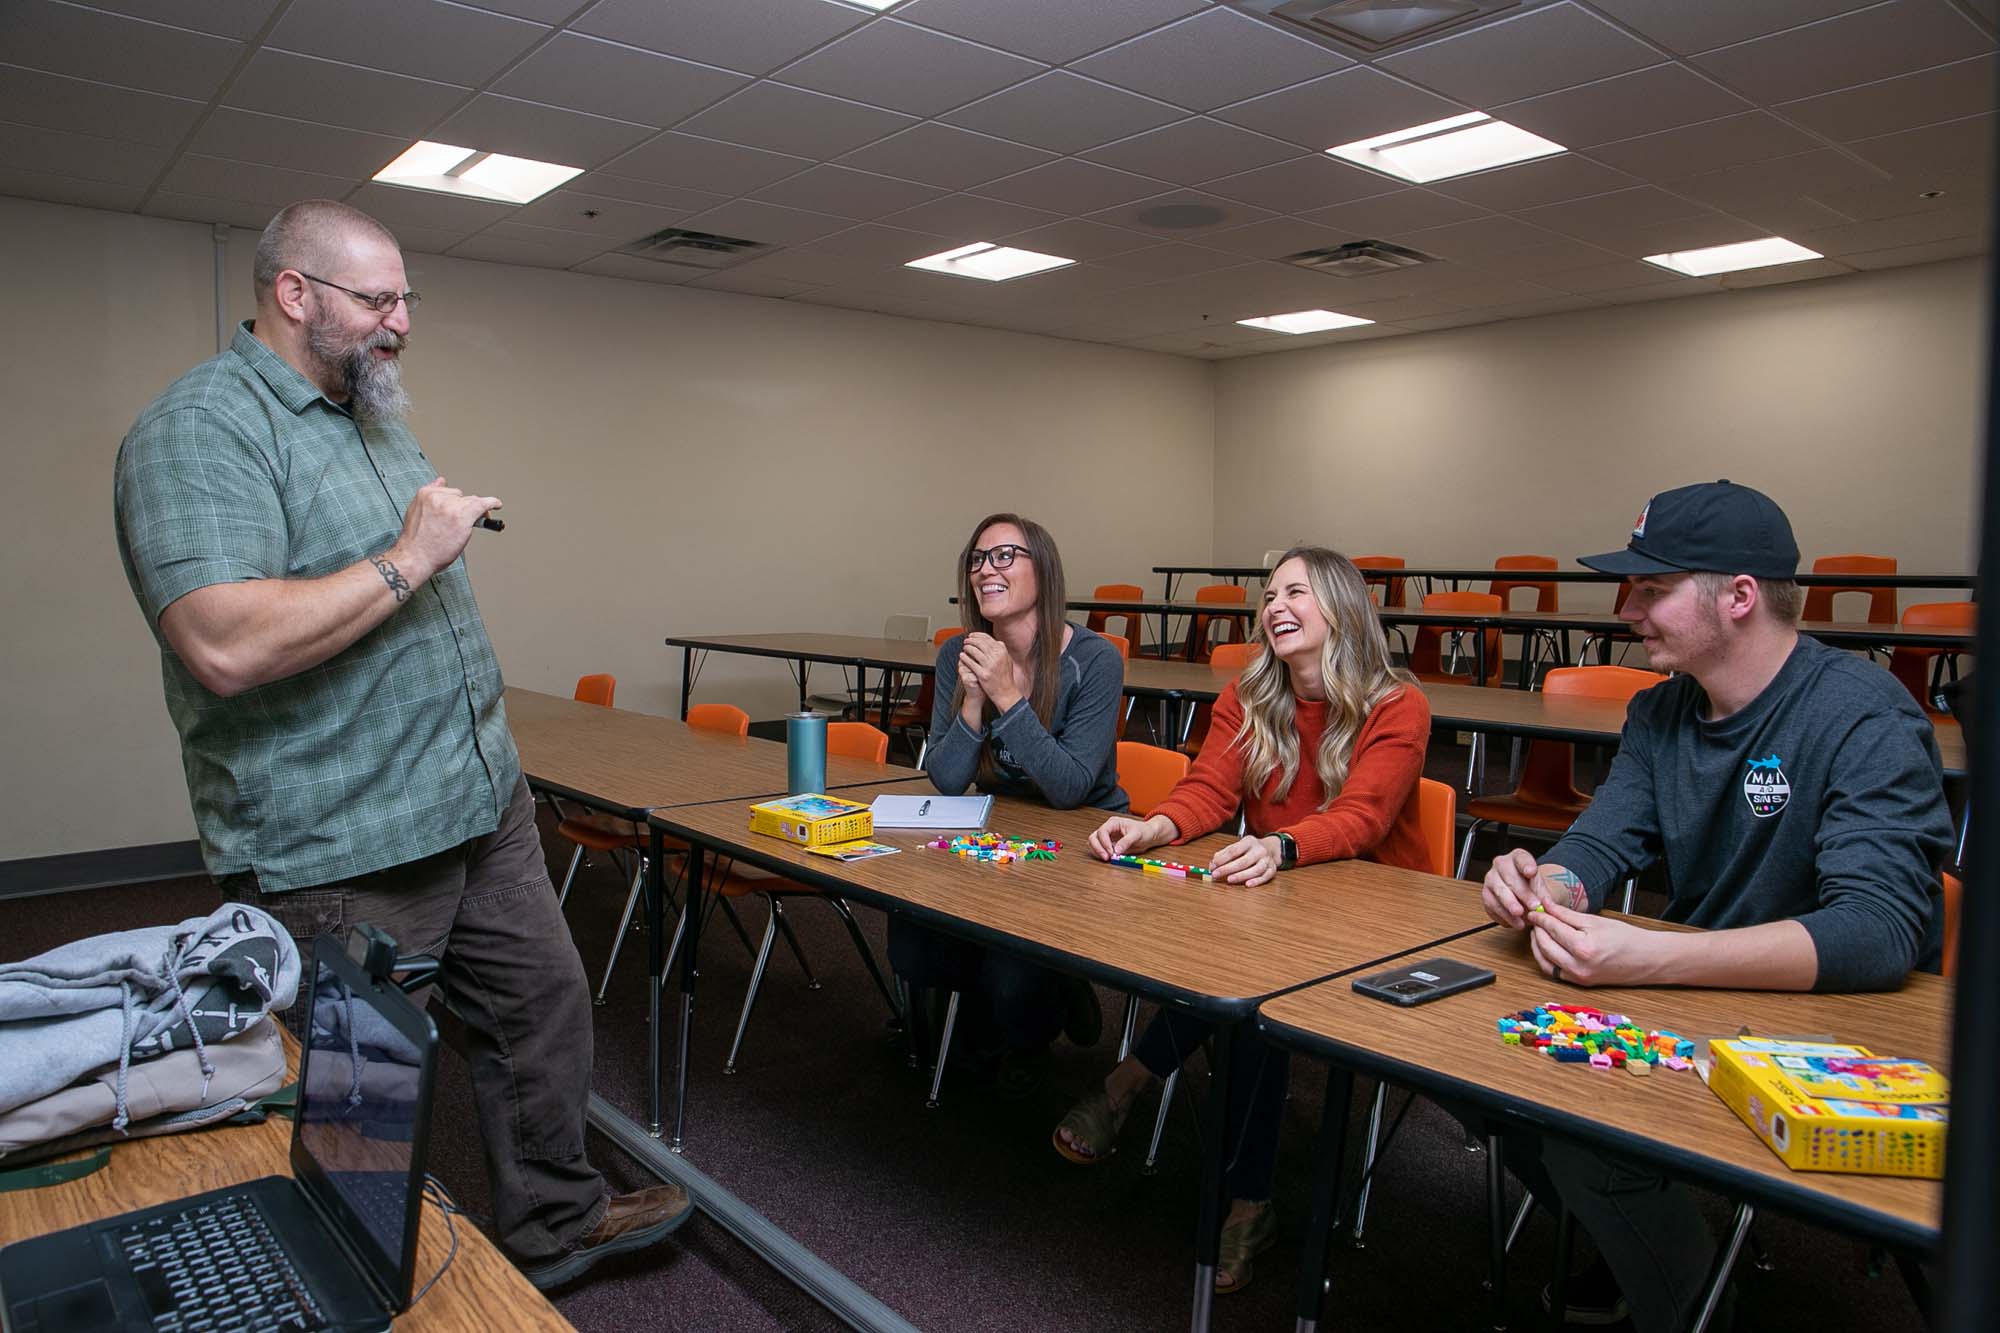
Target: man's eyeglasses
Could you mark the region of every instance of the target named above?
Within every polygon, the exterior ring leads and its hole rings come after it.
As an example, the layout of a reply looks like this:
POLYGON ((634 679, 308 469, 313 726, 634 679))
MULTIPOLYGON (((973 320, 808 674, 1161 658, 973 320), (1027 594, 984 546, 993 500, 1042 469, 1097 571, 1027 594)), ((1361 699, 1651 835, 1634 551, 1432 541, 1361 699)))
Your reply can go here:
POLYGON ((393 310, 399 301, 412 310, 420 301, 420 294, 415 291, 406 291, 399 294, 391 291, 370 294, 345 287, 300 271, 300 275, 315 283, 346 293, 377 313, 386 314, 393 310))
POLYGON ((967 553, 966 566, 969 573, 976 573, 988 562, 995 571, 1004 571, 1010 567, 1018 556, 1031 555, 1029 548, 1016 544, 1003 544, 990 549, 973 548, 967 553))

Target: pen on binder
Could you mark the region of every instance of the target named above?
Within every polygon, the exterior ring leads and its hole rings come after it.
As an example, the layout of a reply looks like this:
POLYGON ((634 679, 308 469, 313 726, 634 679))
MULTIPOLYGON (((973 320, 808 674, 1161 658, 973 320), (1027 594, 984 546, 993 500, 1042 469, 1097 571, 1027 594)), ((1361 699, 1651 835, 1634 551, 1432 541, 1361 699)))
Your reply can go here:
POLYGON ((923 817, 927 815, 930 807, 930 801, 926 798, 920 806, 918 813, 918 817, 923 817))

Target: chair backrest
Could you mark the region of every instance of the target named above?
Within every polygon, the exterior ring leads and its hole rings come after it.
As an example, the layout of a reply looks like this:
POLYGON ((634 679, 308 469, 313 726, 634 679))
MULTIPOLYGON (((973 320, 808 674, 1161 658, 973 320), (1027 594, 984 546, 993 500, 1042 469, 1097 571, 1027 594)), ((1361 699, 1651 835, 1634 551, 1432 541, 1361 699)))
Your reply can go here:
MULTIPOLYGON (((1534 589, 1537 594, 1536 612, 1550 613, 1558 611, 1558 584, 1553 581, 1513 580, 1495 580, 1489 584, 1489 592, 1500 597, 1504 605, 1509 604, 1513 590, 1524 588, 1534 589)), ((1560 567, 1556 557, 1540 555, 1509 555, 1496 558, 1494 565, 1495 570, 1554 571, 1560 567)))
MULTIPOLYGON (((910 712, 921 725, 928 725, 931 715, 935 698, 935 672, 925 672, 918 692, 910 707, 910 712)), ((962 626, 945 626, 932 633, 933 648, 939 648, 950 639, 966 632, 962 626)))
POLYGON ((1195 590, 1194 600, 1198 602, 1231 604, 1247 602, 1247 590, 1243 585, 1223 583, 1204 585, 1195 590))
POLYGON ((1222 644, 1215 646, 1211 653, 1209 664, 1216 671, 1238 674, 1248 666, 1259 649, 1258 645, 1246 642, 1222 644))
POLYGON ((1943 899, 1943 951, 1942 972, 1945 977, 1955 976, 1959 921, 1962 902, 1962 883, 1958 877, 1948 872, 1942 875, 1943 899))
POLYGON ((933 648, 941 647, 945 642, 966 632, 962 626, 948 626, 939 629, 932 634, 933 648))
POLYGON ((1420 778, 1417 792, 1419 825, 1430 862, 1428 869, 1434 874, 1449 877, 1455 872, 1454 852, 1457 791, 1450 784, 1427 778, 1420 778))
POLYGON ((826 745, 828 754, 870 761, 879 764, 886 762, 889 737, 886 733, 868 722, 828 722, 826 745))
MULTIPOLYGON (((1895 646, 1890 653, 1888 668, 1928 713, 1939 715, 1930 700, 1929 675, 1932 663, 1944 650, 1935 648, 1895 646)), ((1976 628, 1977 604, 1969 601, 1922 603, 1905 608, 1900 622, 1906 627, 1914 628, 1971 630, 1976 628)))
POLYGON ((1266 550, 1263 554, 1262 562, 1266 570, 1272 570, 1282 559, 1289 548, 1274 548, 1266 550))
MULTIPOLYGON (((1087 616, 1086 627, 1101 633, 1106 632, 1113 620, 1119 621, 1123 632, 1130 641, 1138 635, 1140 617, 1136 612, 1092 611, 1087 616)), ((1138 585, 1124 584, 1097 585, 1092 592, 1093 599, 1108 600, 1141 600, 1144 596, 1144 589, 1138 585)))
POLYGON ((1399 577, 1381 579, 1369 578, 1366 571, 1378 569, 1401 569, 1407 566, 1406 558, 1386 555, 1366 555, 1352 558, 1352 562, 1370 583, 1380 583, 1386 586, 1386 597, 1384 604, 1390 606, 1403 606, 1407 580, 1399 577))
POLYGON ((1150 814, 1188 773, 1191 766, 1190 757, 1180 752, 1137 742, 1119 741, 1116 748, 1118 782, 1128 797, 1133 815, 1143 818, 1150 814))
MULTIPOLYGON (((1538 805, 1570 805, 1585 799, 1574 786, 1574 748, 1569 742, 1540 740, 1529 742, 1513 797, 1538 805)), ((1639 692, 1668 679, 1663 673, 1612 665, 1554 668, 1542 676, 1542 691, 1547 695, 1627 701, 1639 692)))
POLYGON ((582 675, 576 683, 574 695, 575 701, 606 707, 613 706, 616 684, 616 676, 606 673, 582 675))
MULTIPOLYGON (((1833 608, 1835 598, 1844 593, 1856 593, 1869 597, 1868 623, 1890 624, 1896 621, 1896 588, 1855 585, 1825 585, 1807 588, 1803 614, 1805 620, 1820 621, 1836 619, 1833 608)), ((1812 573, 1819 574, 1893 574, 1899 569, 1895 557, 1863 554, 1846 554, 1820 557, 1813 562, 1812 573)))
MULTIPOLYGON (((1439 677, 1442 672, 1442 641, 1445 634, 1461 627, 1430 624, 1416 627, 1408 662, 1409 669, 1420 676, 1439 677)), ((1495 613, 1505 610, 1501 599, 1490 593, 1447 591, 1427 594, 1423 599, 1422 608, 1428 611, 1451 611, 1495 613)), ((1502 633, 1495 629, 1486 632, 1487 680, 1472 683, 1492 685, 1500 680, 1503 667, 1502 633)))
MULTIPOLYGON (((1195 660, 1207 661, 1213 648, 1209 641, 1212 624, 1219 620, 1224 624, 1223 642, 1244 642, 1247 621, 1237 617, 1220 617, 1198 614, 1193 617, 1189 632, 1195 648, 1195 660)), ((1248 602, 1248 589, 1238 584, 1209 584, 1196 589, 1194 599, 1197 603, 1242 605, 1248 602)))
POLYGON ((1612 665, 1588 665, 1551 669, 1542 676, 1541 689, 1547 695, 1564 695, 1628 701, 1639 692, 1668 679, 1663 673, 1612 665))
POLYGON ((1100 637, 1113 644, 1117 649, 1122 660, 1130 660, 1130 641, 1122 635, 1106 634, 1101 634, 1100 637))
POLYGON ((739 737, 747 736, 750 719, 748 713, 733 705, 718 703, 704 703, 690 706, 686 719, 687 725, 692 728, 735 735, 739 737))
POLYGON ((926 614, 891 614, 885 618, 883 633, 885 639, 920 642, 930 634, 930 616, 926 614))

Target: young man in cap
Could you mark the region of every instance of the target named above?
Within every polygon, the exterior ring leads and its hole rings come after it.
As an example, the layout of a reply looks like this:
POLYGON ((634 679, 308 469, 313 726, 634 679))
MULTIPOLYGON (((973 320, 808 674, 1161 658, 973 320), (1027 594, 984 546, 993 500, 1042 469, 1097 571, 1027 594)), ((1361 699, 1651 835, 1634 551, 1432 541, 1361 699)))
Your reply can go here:
MULTIPOLYGON (((1586 810, 1540 862, 1520 848, 1497 857, 1481 889, 1486 912, 1503 928, 1526 931, 1535 961, 1552 979, 1583 985, 1673 985, 1752 989, 1846 991, 1895 988, 1912 968, 1938 968, 1942 927, 1938 870, 1953 840, 1933 728, 1904 688, 1881 667, 1798 634, 1797 546, 1783 510, 1759 491, 1722 480, 1659 493, 1641 513, 1626 549, 1582 559, 1584 565, 1628 578, 1632 590, 1620 614, 1642 641, 1653 666, 1679 674, 1633 699, 1611 771, 1586 810), (1665 920, 1704 928, 1700 933, 1660 931, 1598 915, 1610 888, 1664 857, 1671 885, 1665 920)), ((1687 1327, 1714 1255, 1714 1241, 1686 1190, 1629 1163, 1552 1138, 1541 1146, 1546 1179, 1526 1181, 1539 1194, 1550 1186, 1591 1233, 1641 1333, 1687 1327)), ((1593 1311, 1607 1322, 1618 1316, 1616 1293, 1605 1292, 1593 1311)), ((1567 1317, 1585 1323, 1590 1307, 1580 1291, 1567 1317)))

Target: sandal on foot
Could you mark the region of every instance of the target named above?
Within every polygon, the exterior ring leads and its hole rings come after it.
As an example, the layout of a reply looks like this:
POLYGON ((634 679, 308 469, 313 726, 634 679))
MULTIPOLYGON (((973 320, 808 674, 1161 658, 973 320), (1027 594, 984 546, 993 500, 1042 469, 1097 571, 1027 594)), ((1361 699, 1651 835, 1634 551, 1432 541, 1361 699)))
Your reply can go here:
POLYGON ((1267 1202, 1248 1219, 1225 1225, 1222 1230, 1213 1287, 1216 1294, 1226 1294, 1242 1290, 1252 1279, 1252 1259, 1271 1247, 1277 1239, 1277 1219, 1274 1205, 1267 1202))
POLYGON ((1061 1156, 1073 1163, 1086 1166, 1099 1164, 1116 1151, 1116 1141, 1130 1110, 1130 1103, 1122 1109, 1114 1109, 1106 1092, 1100 1088, 1072 1107, 1052 1134, 1052 1145, 1061 1156), (1065 1129, 1081 1148, 1064 1141, 1062 1135, 1065 1129))

